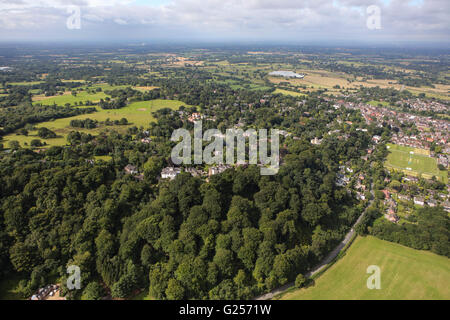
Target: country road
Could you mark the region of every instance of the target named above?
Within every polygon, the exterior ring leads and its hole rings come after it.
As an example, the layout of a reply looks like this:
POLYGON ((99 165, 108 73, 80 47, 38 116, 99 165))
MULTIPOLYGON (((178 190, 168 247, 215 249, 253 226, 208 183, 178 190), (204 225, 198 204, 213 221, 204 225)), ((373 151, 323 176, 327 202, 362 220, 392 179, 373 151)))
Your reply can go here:
MULTIPOLYGON (((306 279, 311 277, 319 272, 335 259, 345 246, 350 242, 353 237, 355 233, 354 229, 357 224, 362 220, 367 210, 372 204, 374 200, 374 195, 373 186, 372 184, 371 192, 373 199, 369 201, 369 202, 366 208, 354 224, 351 229, 346 235, 341 243, 321 261, 321 262, 305 275, 306 279)), ((270 292, 255 298, 255 300, 268 300, 273 299, 273 297, 282 293, 294 286, 295 285, 294 281, 285 285, 275 289, 270 292)))

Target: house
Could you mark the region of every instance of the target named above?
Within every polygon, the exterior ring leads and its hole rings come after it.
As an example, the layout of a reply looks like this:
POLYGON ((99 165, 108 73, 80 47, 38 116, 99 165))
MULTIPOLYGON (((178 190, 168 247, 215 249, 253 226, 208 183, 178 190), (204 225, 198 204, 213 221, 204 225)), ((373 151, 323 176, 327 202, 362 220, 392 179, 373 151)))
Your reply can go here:
POLYGON ((423 197, 414 197, 414 204, 418 205, 423 206, 425 205, 425 201, 423 197))
POLYGON ((386 215, 386 218, 390 221, 394 223, 396 223, 401 219, 394 213, 386 215))
POLYGON ((188 117, 188 121, 193 123, 194 122, 198 120, 200 120, 204 117, 199 113, 193 113, 192 115, 188 117))
POLYGON ((445 211, 450 212, 450 202, 448 201, 446 201, 442 203, 442 205, 445 211))
POLYGON ((381 191, 385 196, 386 199, 389 199, 390 197, 390 192, 387 190, 381 190, 381 191))
POLYGON ((322 143, 322 139, 320 139, 316 137, 315 138, 311 140, 311 144, 316 145, 320 145, 322 143))
POLYGON ((145 138, 144 138, 140 140, 142 142, 140 143, 150 144, 152 141, 152 139, 147 137, 145 138))
POLYGON ((185 171, 190 174, 194 177, 200 177, 204 175, 204 172, 201 170, 195 169, 197 168, 190 167, 188 168, 186 168, 185 171))
POLYGON ((124 168, 125 173, 128 174, 134 175, 139 173, 137 167, 133 165, 129 164, 124 168))
POLYGON ((164 179, 168 179, 172 180, 175 179, 176 176, 181 173, 181 168, 169 167, 167 167, 163 169, 161 173, 161 178, 164 179))
POLYGON ((437 205, 437 201, 433 199, 429 199, 431 200, 427 200, 427 205, 431 207, 436 207, 437 205))
POLYGON ((220 164, 220 165, 212 167, 209 168, 208 175, 210 176, 222 173, 223 172, 232 167, 231 166, 222 164, 220 164))
POLYGON ((398 199, 404 201, 411 201, 411 197, 407 195, 398 194, 398 199))
POLYGON ((417 177, 412 176, 408 176, 404 178, 405 181, 417 183, 419 180, 417 177))
POLYGON ((372 137, 372 141, 373 141, 377 144, 380 142, 381 138, 381 136, 375 135, 372 137))

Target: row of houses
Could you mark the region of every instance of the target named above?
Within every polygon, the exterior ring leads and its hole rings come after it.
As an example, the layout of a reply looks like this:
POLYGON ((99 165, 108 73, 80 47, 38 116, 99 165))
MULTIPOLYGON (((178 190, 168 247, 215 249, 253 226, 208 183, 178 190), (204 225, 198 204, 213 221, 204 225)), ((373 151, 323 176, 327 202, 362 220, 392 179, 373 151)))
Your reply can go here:
MULTIPOLYGON (((207 175, 204 171, 191 167, 185 169, 185 172, 190 173, 192 176, 197 177, 201 177, 210 176, 208 177, 222 173, 228 169, 232 168, 232 165, 220 164, 219 165, 213 166, 208 169, 207 175)), ((178 167, 167 167, 161 170, 161 178, 164 179, 168 179, 172 180, 176 178, 176 176, 180 174, 182 171, 182 169, 178 167)))

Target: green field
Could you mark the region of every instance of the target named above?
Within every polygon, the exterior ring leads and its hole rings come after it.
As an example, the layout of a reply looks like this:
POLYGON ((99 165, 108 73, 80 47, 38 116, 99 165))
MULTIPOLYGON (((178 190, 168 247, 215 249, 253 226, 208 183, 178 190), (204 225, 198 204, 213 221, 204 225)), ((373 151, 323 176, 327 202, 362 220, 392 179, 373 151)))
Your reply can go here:
POLYGON ((277 93, 281 94, 294 96, 299 97, 297 96, 302 96, 306 97, 306 94, 299 93, 294 91, 292 91, 281 89, 276 89, 274 92, 274 94, 279 94, 277 93))
POLYGON ((52 97, 46 98, 42 100, 38 101, 34 101, 33 104, 51 105, 55 104, 58 105, 63 106, 68 103, 73 104, 76 102, 82 105, 88 100, 92 102, 97 102, 101 99, 104 99, 108 96, 104 92, 100 92, 93 94, 89 94, 85 91, 81 91, 83 92, 78 92, 76 96, 74 96, 70 93, 68 94, 52 97))
POLYGON ((447 171, 440 171, 437 166, 437 160, 428 156, 429 152, 426 150, 391 144, 388 145, 389 154, 385 166, 389 168, 402 171, 406 174, 414 176, 421 176, 428 179, 432 178, 434 176, 438 177, 443 182, 447 183, 448 179, 447 175, 447 171))
POLYGON ((445 300, 450 299, 450 262, 448 258, 434 254, 430 252, 416 250, 393 243, 387 242, 371 236, 363 237, 358 237, 347 251, 344 257, 339 260, 321 276, 315 280, 315 284, 307 288, 294 290, 283 295, 281 299, 294 300, 314 300, 318 299, 331 300, 375 299, 379 300, 388 299, 392 300, 399 299, 411 300, 420 299, 440 299, 445 300), (379 266, 381 270, 381 289, 368 290, 366 282, 370 275, 366 273, 367 267, 373 265, 379 266))
MULTIPOLYGON (((129 127, 134 126, 147 128, 151 122, 155 120, 151 113, 162 108, 168 108, 176 110, 181 106, 187 106, 183 102, 175 100, 167 100, 160 99, 156 100, 146 101, 132 103, 123 109, 105 110, 97 106, 97 112, 90 114, 79 115, 74 117, 58 119, 53 121, 45 122, 36 125, 36 128, 45 127, 55 132, 60 137, 53 139, 40 139, 46 142, 48 146, 60 146, 66 144, 66 135, 72 131, 77 131, 89 133, 94 135, 106 129, 115 130, 124 132, 129 127), (70 121, 76 119, 85 119, 88 118, 101 122, 109 118, 111 120, 119 120, 125 117, 129 122, 129 126, 117 126, 101 127, 93 129, 83 129, 70 127, 70 121)), ((4 137, 3 144, 7 147, 9 141, 14 140, 18 141, 23 148, 25 143, 29 145, 32 140, 37 138, 37 131, 31 131, 28 136, 10 134, 4 137)))
POLYGON ((377 101, 373 100, 368 102, 366 102, 370 105, 377 107, 380 105, 383 107, 388 107, 389 105, 389 103, 385 101, 377 101))

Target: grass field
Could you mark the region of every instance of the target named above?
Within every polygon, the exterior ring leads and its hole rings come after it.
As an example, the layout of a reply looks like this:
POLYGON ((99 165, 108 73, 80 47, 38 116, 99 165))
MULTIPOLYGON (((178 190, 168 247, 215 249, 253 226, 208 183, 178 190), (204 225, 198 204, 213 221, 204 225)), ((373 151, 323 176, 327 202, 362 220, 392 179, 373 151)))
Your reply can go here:
POLYGON ((385 101, 379 101, 371 100, 373 101, 369 101, 368 104, 373 106, 378 107, 380 104, 383 107, 388 107, 389 105, 389 103, 385 101))
POLYGON ((88 100, 92 102, 97 102, 101 99, 104 99, 108 96, 104 92, 100 92, 93 94, 89 94, 85 91, 83 91, 74 96, 70 93, 66 94, 47 98, 45 97, 36 96, 32 98, 34 100, 33 104, 51 105, 55 104, 58 105, 63 106, 67 103, 74 104, 75 102, 83 104, 88 100))
POLYGON ((280 298, 288 300, 314 300, 318 299, 331 300, 375 299, 379 300, 388 299, 392 300, 399 299, 411 300, 420 299, 440 299, 445 300, 450 299, 450 262, 448 258, 424 251, 416 250, 368 236, 363 238, 359 236, 347 251, 344 257, 339 260, 329 269, 316 280, 313 286, 298 290, 294 290, 285 294, 280 298), (367 267, 373 265, 379 266, 381 270, 381 289, 369 290, 366 284, 370 274, 366 273, 367 267))
POLYGON ((410 147, 391 144, 388 144, 389 154, 385 166, 389 168, 402 171, 406 174, 416 176, 422 176, 429 179, 436 175, 439 179, 447 184, 448 179, 447 175, 447 171, 440 171, 437 166, 437 160, 428 156, 430 151, 410 147))
POLYGON ((276 94, 281 94, 294 96, 298 97, 299 96, 303 96, 307 97, 305 96, 307 95, 293 91, 285 90, 281 89, 277 89, 273 92, 276 94))
MULTIPOLYGON (((66 135, 72 131, 77 131, 89 133, 95 135, 106 128, 124 132, 129 126, 134 126, 147 128, 151 122, 155 120, 151 113, 162 108, 168 108, 176 110, 181 106, 187 106, 183 102, 175 100, 165 100, 159 99, 149 101, 135 102, 121 109, 109 110, 104 110, 97 106, 97 112, 90 114, 79 115, 74 117, 58 119, 53 121, 45 122, 36 125, 36 128, 45 127, 55 132, 60 137, 52 139, 40 139, 46 142, 48 146, 60 146, 66 144, 66 135), (103 127, 92 129, 83 129, 70 127, 70 121, 76 119, 86 119, 86 117, 100 122, 109 119, 113 121, 126 117, 130 124, 126 126, 119 126, 103 127)), ((18 141, 23 148, 25 143, 29 144, 34 139, 38 139, 37 135, 37 131, 31 131, 28 136, 10 134, 4 137, 3 144, 7 147, 9 141, 14 140, 18 141)))

